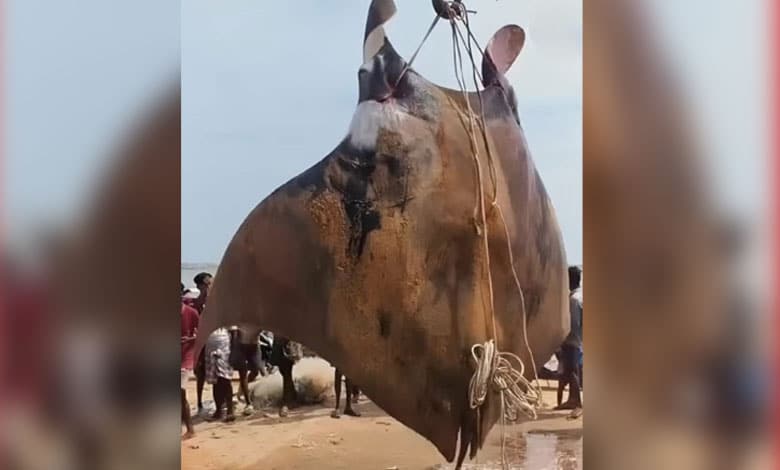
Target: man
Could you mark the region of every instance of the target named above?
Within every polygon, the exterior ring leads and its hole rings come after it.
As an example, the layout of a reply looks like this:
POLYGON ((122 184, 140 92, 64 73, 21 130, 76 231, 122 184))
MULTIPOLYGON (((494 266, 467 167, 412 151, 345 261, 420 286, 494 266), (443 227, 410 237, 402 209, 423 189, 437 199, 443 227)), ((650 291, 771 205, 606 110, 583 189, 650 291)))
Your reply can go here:
POLYGON ((557 410, 574 410, 582 407, 580 384, 580 374, 579 357, 582 346, 582 323, 583 301, 580 283, 581 277, 581 270, 575 266, 571 266, 568 271, 569 275, 571 330, 560 349, 560 359, 562 367, 562 373, 559 382, 559 398, 562 394, 563 389, 568 383, 569 387, 569 396, 567 401, 557 406, 557 410))
POLYGON ((182 287, 183 289, 182 301, 189 306, 195 308, 195 300, 201 295, 198 289, 194 287, 190 288, 186 288, 182 287))
POLYGON ((199 296, 193 301, 193 305, 200 315, 203 313, 211 284, 212 284, 213 276, 207 272, 201 272, 196 275, 193 280, 199 292, 199 296))
POLYGON ((204 348, 205 376, 205 381, 212 385, 216 410, 209 420, 223 420, 230 423, 235 420, 233 400, 233 392, 231 382, 233 371, 230 365, 230 335, 227 329, 219 328, 210 335, 204 348))
POLYGON ((243 338, 243 334, 240 329, 236 328, 230 330, 231 347, 230 362, 230 366, 239 373, 239 389, 245 400, 245 407, 243 414, 247 416, 253 414, 254 410, 248 387, 249 382, 254 381, 258 374, 265 376, 267 372, 265 361, 262 356, 266 352, 262 350, 260 335, 257 337, 253 343, 244 343, 243 338))
POLYGON ((348 377, 344 376, 340 369, 335 368, 334 385, 336 400, 335 408, 331 414, 331 418, 340 418, 339 408, 340 404, 341 388, 342 377, 344 378, 346 389, 346 402, 344 412, 345 415, 356 417, 362 416, 352 408, 352 403, 357 404, 360 390, 348 377))
MULTIPOLYGON (((181 385, 182 419, 186 428, 186 433, 182 436, 185 440, 194 436, 194 430, 191 417, 189 404, 187 400, 185 388, 193 369, 195 356, 195 352, 194 348, 199 322, 199 316, 196 310, 182 302, 181 311, 181 341, 182 351, 181 374, 181 385)), ((185 291, 182 284, 182 292, 185 291)))
POLYGON ((280 417, 287 417, 289 408, 297 406, 299 402, 295 388, 292 373, 293 367, 302 357, 302 345, 287 338, 276 335, 274 337, 270 359, 271 364, 277 366, 282 377, 283 384, 282 405, 279 413, 280 417))
MULTIPOLYGON (((202 314, 207 300, 209 290, 212 283, 213 277, 209 272, 199 272, 193 279, 198 290, 198 294, 197 298, 193 299, 188 303, 196 309, 199 315, 202 314)), ((202 401, 202 394, 205 383, 205 348, 203 348, 198 355, 195 372, 197 383, 196 387, 198 411, 199 415, 205 412, 202 401)))

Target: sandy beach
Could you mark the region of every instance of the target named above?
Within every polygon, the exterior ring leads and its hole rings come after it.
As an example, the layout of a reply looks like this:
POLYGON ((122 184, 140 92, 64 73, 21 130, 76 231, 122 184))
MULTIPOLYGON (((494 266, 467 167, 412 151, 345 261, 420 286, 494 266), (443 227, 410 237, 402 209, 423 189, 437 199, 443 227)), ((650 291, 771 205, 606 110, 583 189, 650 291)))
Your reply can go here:
MULTIPOLYGON (((232 423, 208 423, 196 417, 196 437, 181 443, 182 469, 192 470, 253 469, 318 469, 322 470, 353 469, 441 470, 455 468, 447 464, 432 444, 389 416, 363 395, 355 409, 363 416, 330 418, 335 396, 331 393, 322 405, 307 406, 292 410, 287 418, 278 418, 278 409, 268 408, 248 417, 240 416, 241 404, 237 409, 238 419, 232 423)), ((512 468, 538 470, 553 469, 572 470, 582 468, 582 434, 583 418, 568 419, 569 412, 550 410, 555 400, 554 383, 542 381, 546 409, 540 410, 538 420, 506 427, 505 453, 512 468)), ((467 469, 500 469, 501 431, 498 424, 492 431, 477 459, 463 467, 467 469)), ((191 405, 195 404, 195 379, 188 383, 187 392, 191 405)), ((204 394, 204 401, 211 399, 211 388, 207 384, 204 394)), ((234 391, 239 388, 234 380, 234 391)))

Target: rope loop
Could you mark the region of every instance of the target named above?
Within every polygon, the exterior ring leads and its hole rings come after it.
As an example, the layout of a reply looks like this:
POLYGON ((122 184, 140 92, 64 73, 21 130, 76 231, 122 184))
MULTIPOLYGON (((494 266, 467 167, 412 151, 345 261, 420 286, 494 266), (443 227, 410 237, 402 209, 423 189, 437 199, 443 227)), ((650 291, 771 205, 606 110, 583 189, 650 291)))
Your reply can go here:
POLYGON ((475 372, 470 381, 469 388, 469 400, 471 409, 479 409, 484 403, 490 388, 501 395, 503 405, 502 420, 513 422, 518 420, 521 414, 531 419, 537 419, 536 407, 541 403, 541 391, 533 383, 524 377, 525 368, 521 359, 515 354, 508 352, 498 352, 495 343, 492 339, 480 344, 472 345, 471 351, 475 366, 475 372))

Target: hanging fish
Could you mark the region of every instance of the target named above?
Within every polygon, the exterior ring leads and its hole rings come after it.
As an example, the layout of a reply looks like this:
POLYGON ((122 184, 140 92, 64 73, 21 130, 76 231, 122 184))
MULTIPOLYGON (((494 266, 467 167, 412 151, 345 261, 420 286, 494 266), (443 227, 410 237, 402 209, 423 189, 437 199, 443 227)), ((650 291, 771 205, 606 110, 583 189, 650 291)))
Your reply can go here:
POLYGON ((493 337, 487 279, 488 264, 492 274, 497 344, 501 350, 515 353, 526 365, 526 378, 533 378, 530 353, 524 339, 524 311, 527 316, 528 344, 539 369, 568 334, 567 262, 553 206, 529 154, 517 112, 514 92, 505 75, 523 48, 525 32, 514 24, 499 29, 488 43, 481 65, 482 95, 441 88, 417 73, 394 49, 382 27, 396 12, 393 0, 374 0, 370 5, 364 38, 364 53, 358 76, 359 98, 347 135, 321 161, 275 190, 247 216, 230 243, 220 264, 202 320, 201 331, 235 323, 248 331, 270 330, 309 346, 361 386, 363 392, 390 415, 431 441, 448 461, 462 461, 467 453, 473 458, 500 414, 500 397, 492 388, 479 413, 468 404, 468 385, 475 368, 470 348, 493 337), (476 175, 468 108, 485 118, 485 136, 474 139, 483 175, 482 185, 476 175), (487 198, 485 215, 491 258, 486 263, 483 235, 475 229, 475 205, 480 190, 487 198), (508 245, 514 254, 514 265, 524 298, 517 288, 510 265, 508 245), (488 144, 495 167, 495 186, 488 176, 488 144), (490 204, 494 190, 506 223, 506 232, 496 207, 490 204))

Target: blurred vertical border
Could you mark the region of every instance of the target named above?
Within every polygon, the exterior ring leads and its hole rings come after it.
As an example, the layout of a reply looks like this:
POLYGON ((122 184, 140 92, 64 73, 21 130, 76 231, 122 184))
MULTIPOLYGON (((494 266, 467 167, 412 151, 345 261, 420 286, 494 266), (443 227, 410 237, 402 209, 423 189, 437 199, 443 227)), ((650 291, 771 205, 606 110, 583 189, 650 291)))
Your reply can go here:
POLYGON ((180 67, 178 2, 94 0, 63 2, 47 0, 3 0, 3 165, 2 323, 0 343, 0 444, 3 468, 174 468, 179 465, 179 393, 175 384, 180 353, 176 340, 180 302, 176 286, 180 265, 180 67))
POLYGON ((774 348, 771 285, 769 198, 771 183, 767 168, 772 136, 768 123, 770 42, 770 1, 689 1, 685 2, 592 0, 584 7, 584 269, 588 272, 587 317, 584 324, 586 399, 585 467, 604 469, 662 469, 768 468, 772 451, 768 433, 772 380, 770 359, 774 348))

